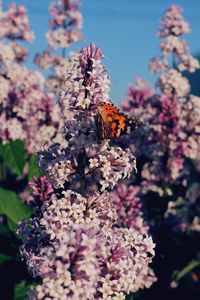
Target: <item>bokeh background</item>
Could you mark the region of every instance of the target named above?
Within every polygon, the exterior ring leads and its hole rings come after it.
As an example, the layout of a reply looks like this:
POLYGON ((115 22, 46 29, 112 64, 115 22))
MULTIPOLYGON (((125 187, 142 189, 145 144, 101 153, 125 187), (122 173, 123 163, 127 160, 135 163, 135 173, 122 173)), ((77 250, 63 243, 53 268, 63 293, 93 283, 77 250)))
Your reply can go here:
MULTIPOLYGON (((68 51, 78 49, 82 46, 88 44, 93 41, 106 53, 106 59, 105 64, 110 72, 112 84, 111 93, 112 101, 118 104, 123 97, 127 88, 128 83, 132 81, 133 76, 140 76, 153 84, 156 78, 150 74, 148 70, 148 64, 150 59, 158 54, 158 41, 156 37, 156 33, 162 13, 173 3, 181 6, 184 11, 184 16, 191 26, 192 33, 185 37, 191 48, 192 55, 198 55, 200 52, 200 41, 199 37, 200 19, 200 1, 196 0, 189 1, 187 0, 180 1, 162 0, 102 0, 82 0, 81 11, 83 15, 83 30, 84 40, 68 48, 68 51)), ((35 32, 36 38, 29 48, 30 52, 29 66, 33 67, 32 61, 33 56, 36 52, 45 48, 45 42, 44 35, 48 28, 48 12, 47 8, 51 0, 34 1, 24 0, 23 3, 27 8, 33 31, 35 32)), ((6 6, 13 1, 3 1, 3 6, 6 6)), ((21 0, 17 0, 16 3, 21 4, 21 0)))

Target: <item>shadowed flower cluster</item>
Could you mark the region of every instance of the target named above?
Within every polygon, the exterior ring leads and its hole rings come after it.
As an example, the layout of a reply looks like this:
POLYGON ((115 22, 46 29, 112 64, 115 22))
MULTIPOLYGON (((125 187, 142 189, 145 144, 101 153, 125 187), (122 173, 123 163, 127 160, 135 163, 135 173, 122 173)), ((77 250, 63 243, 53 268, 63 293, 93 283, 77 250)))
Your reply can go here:
POLYGON ((145 158, 144 161, 150 159, 143 167, 142 176, 144 180, 145 190, 148 183, 150 190, 155 183, 157 186, 157 191, 161 189, 163 184, 172 184, 175 180, 179 180, 184 185, 188 175, 187 168, 184 168, 187 158, 199 160, 198 153, 199 145, 199 121, 197 121, 199 113, 199 98, 189 94, 190 86, 187 78, 183 77, 181 70, 187 70, 191 72, 200 67, 198 61, 190 55, 188 47, 186 42, 179 40, 181 36, 189 31, 189 26, 180 14, 182 10, 176 6, 172 6, 167 10, 165 15, 161 22, 162 26, 158 33, 159 36, 163 38, 160 46, 162 53, 161 58, 159 58, 159 68, 157 62, 157 58, 150 63, 150 70, 154 72, 161 72, 156 86, 161 89, 159 94, 155 93, 145 81, 137 78, 135 87, 130 86, 127 93, 126 100, 122 103, 122 107, 130 116, 133 114, 138 116, 143 120, 145 125, 141 135, 136 140, 132 139, 131 148, 135 149, 139 149, 140 154, 145 158), (168 45, 168 38, 175 39, 176 43, 168 45), (189 60, 194 62, 192 64, 193 67, 189 66, 189 60), (173 61, 173 66, 170 65, 171 57, 173 61))
POLYGON ((125 227, 132 228, 144 234, 148 233, 149 228, 147 224, 146 224, 144 220, 143 215, 141 208, 142 208, 142 203, 140 197, 138 196, 139 188, 136 184, 136 186, 132 185, 128 186, 127 185, 123 183, 119 183, 112 193, 114 206, 117 212, 118 219, 117 222, 120 226, 125 227))
MULTIPOLYGON (((166 277, 162 277, 161 271, 157 268, 158 284, 158 289, 164 286, 167 281, 172 281, 176 268, 183 269, 183 275, 190 265, 183 257, 179 264, 168 266, 168 261, 172 259, 179 243, 179 252, 182 246, 190 248, 191 236, 200 234, 199 188, 198 180, 199 176, 200 124, 200 98, 190 94, 190 84, 183 71, 193 72, 200 67, 198 60, 191 55, 186 41, 181 39, 183 35, 189 32, 189 26, 181 14, 183 10, 177 6, 173 5, 165 12, 158 35, 161 39, 160 45, 161 55, 150 62, 150 72, 160 73, 154 89, 144 80, 136 77, 135 84, 129 86, 125 99, 122 103, 122 107, 129 116, 139 117, 145 125, 130 137, 119 139, 119 145, 130 148, 138 156, 140 174, 140 178, 132 176, 125 187, 120 186, 116 188, 115 201, 120 212, 122 222, 131 222, 129 215, 130 207, 118 198, 129 198, 128 190, 137 191, 143 204, 143 209, 148 219, 148 223, 157 240, 159 251, 158 260, 163 262, 166 272, 166 277), (166 247, 161 247, 170 244, 170 250, 166 247)), ((190 254, 193 259, 198 259, 198 246, 195 245, 190 254)), ((137 202, 132 195, 131 206, 133 210, 137 202)))

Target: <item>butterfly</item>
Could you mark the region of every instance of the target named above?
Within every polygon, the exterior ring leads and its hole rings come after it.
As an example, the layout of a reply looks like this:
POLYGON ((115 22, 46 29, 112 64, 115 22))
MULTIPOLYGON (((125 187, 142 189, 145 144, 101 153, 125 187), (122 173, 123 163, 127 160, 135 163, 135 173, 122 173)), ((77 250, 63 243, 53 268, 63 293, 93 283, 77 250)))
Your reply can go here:
POLYGON ((121 137, 120 136, 133 131, 137 128, 143 125, 143 124, 138 118, 130 119, 111 103, 102 102, 101 104, 97 106, 98 116, 97 121, 98 135, 100 140, 109 139, 117 137, 121 137))

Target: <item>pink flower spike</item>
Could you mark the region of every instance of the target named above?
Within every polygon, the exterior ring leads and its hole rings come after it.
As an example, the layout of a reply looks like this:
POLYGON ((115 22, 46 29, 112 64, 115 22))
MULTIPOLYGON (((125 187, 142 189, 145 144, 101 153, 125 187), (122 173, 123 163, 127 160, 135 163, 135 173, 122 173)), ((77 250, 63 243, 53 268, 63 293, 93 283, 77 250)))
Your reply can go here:
POLYGON ((43 176, 38 179, 34 176, 33 177, 34 182, 29 182, 29 187, 32 189, 33 193, 33 199, 34 205, 39 206, 37 205, 41 206, 45 201, 49 201, 54 190, 53 189, 51 184, 47 181, 46 176, 43 176))

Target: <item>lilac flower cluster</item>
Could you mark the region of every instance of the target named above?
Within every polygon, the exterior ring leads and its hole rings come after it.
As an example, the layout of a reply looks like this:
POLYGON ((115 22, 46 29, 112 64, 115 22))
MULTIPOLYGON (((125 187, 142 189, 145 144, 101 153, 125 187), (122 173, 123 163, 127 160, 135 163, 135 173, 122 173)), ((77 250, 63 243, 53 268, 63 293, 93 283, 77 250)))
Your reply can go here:
POLYGON ((182 71, 186 70, 192 72, 199 67, 199 62, 191 56, 186 42, 181 40, 181 36, 189 31, 189 26, 183 18, 181 14, 182 10, 176 6, 171 6, 166 12, 161 22, 162 26, 158 33, 162 40, 160 44, 161 52, 161 57, 153 59, 150 64, 150 70, 154 72, 162 72, 155 87, 161 90, 157 93, 152 89, 148 83, 139 78, 136 78, 135 86, 129 86, 126 98, 122 103, 122 107, 130 116, 139 117, 144 123, 143 130, 137 134, 132 135, 131 139, 123 139, 119 144, 128 146, 140 157, 140 161, 144 160, 141 169, 141 179, 138 187, 134 182, 134 178, 128 188, 138 188, 141 197, 148 197, 149 192, 157 193, 160 197, 170 198, 165 217, 167 223, 175 224, 176 230, 186 231, 189 230, 199 230, 199 215, 198 210, 193 208, 198 206, 198 197, 191 203, 188 197, 195 188, 191 181, 191 173, 195 174, 199 172, 200 127, 200 121, 199 116, 200 110, 200 98, 190 94, 190 85, 188 79, 183 76, 182 71), (181 189, 182 194, 177 196, 177 188, 181 189), (195 211, 193 216, 188 212, 195 211), (172 66, 169 64, 172 60, 172 66))
POLYGON ((187 96, 190 88, 188 80, 182 76, 181 72, 185 70, 192 72, 199 68, 199 63, 197 59, 190 55, 189 49, 186 41, 180 39, 181 36, 189 32, 189 24, 186 22, 181 14, 183 9, 173 4, 166 12, 161 22, 162 26, 158 32, 158 36, 162 37, 162 41, 160 43, 160 48, 162 52, 162 56, 154 59, 150 62, 150 70, 155 73, 158 72, 163 71, 165 72, 161 75, 159 84, 162 91, 170 96, 174 94, 181 97, 187 96), (169 59, 172 58, 173 62, 173 69, 169 65, 169 59))
POLYGON ((18 8, 15 3, 12 3, 7 11, 1 12, 0 21, 0 38, 4 38, 5 37, 10 39, 11 40, 17 40, 15 39, 21 40, 25 40, 31 42, 34 38, 34 34, 30 30, 30 26, 25 6, 20 5, 18 8))
POLYGON ((45 202, 49 200, 53 192, 53 189, 51 185, 47 180, 45 176, 43 176, 38 179, 34 176, 33 177, 34 182, 29 182, 29 186, 32 190, 33 192, 32 194, 34 203, 32 204, 35 206, 40 206, 45 202))
POLYGON ((35 275, 40 276, 43 280, 43 284, 39 286, 30 292, 29 299, 45 299, 46 296, 52 299, 66 298, 75 299, 112 299, 118 299, 117 296, 121 299, 125 299, 124 291, 127 293, 136 291, 141 288, 150 286, 155 280, 153 273, 147 266, 151 261, 154 254, 154 245, 150 237, 145 237, 137 231, 132 229, 112 227, 113 218, 116 214, 114 208, 110 206, 112 204, 109 194, 88 196, 85 198, 74 192, 69 190, 63 193, 62 198, 57 198, 53 194, 50 201, 45 202, 39 215, 31 219, 29 224, 22 223, 19 232, 25 238, 21 251, 27 260, 29 267, 35 275))
POLYGON ((61 91, 62 89, 62 85, 64 81, 65 75, 65 71, 68 66, 68 61, 63 57, 54 54, 53 51, 49 50, 45 50, 41 53, 37 53, 35 57, 35 63, 41 68, 45 70, 46 70, 50 69, 53 73, 46 78, 44 85, 45 87, 54 98, 58 97, 57 96, 57 93, 61 91))
POLYGON ((60 124, 59 116, 57 107, 53 102, 52 96, 44 90, 45 78, 38 72, 30 70, 21 64, 27 57, 28 50, 14 42, 10 42, 10 40, 31 40, 32 35, 25 9, 22 5, 18 9, 13 3, 7 11, 1 14, 0 21, 2 31, 0 36, 4 38, 0 42, 0 72, 1 76, 0 81, 0 90, 1 94, 0 107, 1 107, 0 114, 0 133, 2 141, 5 142, 10 140, 21 139, 25 141, 26 146, 28 153, 33 153, 41 148, 46 142, 48 145, 58 132, 60 124))
POLYGON ((121 226, 125 227, 132 228, 144 234, 148 233, 149 228, 147 224, 145 224, 142 211, 141 209, 142 207, 142 203, 140 197, 138 196, 139 188, 137 185, 133 185, 127 186, 127 185, 123 183, 119 183, 112 193, 114 205, 115 209, 116 208, 118 219, 117 223, 121 226))
POLYGON ((51 3, 49 11, 51 16, 50 25, 52 29, 46 34, 47 40, 49 46, 55 48, 64 48, 68 47, 72 43, 78 41, 82 38, 82 34, 80 30, 82 27, 82 16, 79 10, 80 4, 79 0, 57 0, 51 3))
POLYGON ((100 186, 102 191, 108 188, 113 188, 119 179, 125 178, 131 174, 132 170, 136 168, 135 159, 129 150, 125 151, 118 147, 110 147, 106 141, 103 145, 97 144, 97 129, 96 124, 97 106, 103 99, 108 101, 109 79, 104 67, 101 64, 102 52, 98 49, 95 50, 95 45, 91 44, 88 48, 84 48, 81 52, 72 56, 70 60, 65 83, 66 89, 61 95, 59 102, 64 120, 63 134, 66 141, 61 145, 53 145, 49 150, 40 152, 38 156, 38 162, 39 166, 50 182, 57 188, 63 188, 66 182, 79 185, 83 177, 87 189, 94 189, 94 186, 100 186))
MULTIPOLYGON (((149 287, 156 280, 153 272, 149 267, 153 257, 155 244, 139 226, 132 226, 128 222, 123 224, 119 221, 121 216, 116 208, 112 195, 109 191, 116 185, 119 180, 129 176, 136 169, 135 160, 130 151, 113 145, 109 145, 109 141, 98 142, 97 107, 103 101, 110 102, 108 94, 110 83, 107 73, 101 61, 103 53, 92 44, 71 56, 65 82, 65 89, 61 94, 59 102, 63 116, 63 140, 37 153, 37 159, 39 167, 55 191, 51 195, 51 189, 46 188, 47 192, 40 197, 42 204, 28 222, 23 221, 20 226, 18 232, 23 242, 21 249, 22 256, 26 258, 28 266, 34 276, 39 276, 42 280, 42 284, 30 290, 29 299, 121 299, 125 299, 126 294, 137 291, 142 288, 149 287)), ((37 199, 41 191, 40 185, 36 183, 32 185, 37 199)))
POLYGON ((193 182, 189 187, 186 192, 184 196, 180 196, 174 201, 169 201, 168 204, 167 209, 165 213, 165 221, 167 225, 172 227, 173 231, 177 232, 186 233, 190 234, 196 232, 200 233, 200 211, 199 207, 200 197, 200 186, 198 182, 193 182))
POLYGON ((121 104, 127 113, 137 115, 141 117, 145 124, 143 134, 137 140, 134 147, 139 149, 140 153, 148 157, 151 161, 146 163, 143 167, 142 175, 144 180, 144 188, 146 191, 148 184, 151 189, 154 184, 159 188, 164 184, 171 184, 176 180, 181 179, 183 185, 186 177, 184 166, 186 158, 198 159, 199 137, 198 129, 200 124, 198 120, 199 108, 199 98, 189 94, 190 88, 188 80, 181 74, 180 70, 187 70, 191 72, 200 67, 197 60, 193 58, 194 63, 192 67, 186 63, 186 58, 191 59, 188 47, 185 41, 180 41, 180 36, 188 32, 189 27, 181 15, 181 9, 176 6, 172 6, 167 10, 165 15, 161 22, 162 27, 157 34, 164 39, 160 45, 162 53, 161 58, 155 59, 150 63, 150 70, 156 72, 162 72, 159 78, 157 85, 160 89, 160 94, 153 93, 148 84, 141 80, 137 79, 135 87, 130 86, 127 93, 126 100, 121 104), (168 38, 176 39, 172 46, 167 44, 168 38), (170 55, 173 59, 173 67, 170 66, 170 55), (185 65, 180 69, 180 64, 185 65))
POLYGON ((53 72, 48 77, 45 83, 45 87, 57 98, 57 92, 63 91, 63 82, 65 78, 65 71, 68 66, 68 62, 65 58, 65 50, 73 43, 82 40, 82 35, 81 31, 82 25, 82 16, 80 12, 80 0, 57 0, 49 4, 49 10, 51 18, 49 23, 51 30, 47 32, 47 43, 50 49, 45 50, 41 53, 37 53, 35 59, 35 63, 40 67, 45 70, 49 69, 53 72), (58 56, 52 50, 56 48, 62 48, 62 55, 58 56))
MULTIPOLYGON (((77 186, 77 189, 81 188, 80 186, 81 180, 84 176, 84 183, 87 187, 88 190, 94 189, 98 186, 103 191, 108 188, 113 188, 117 182, 119 180, 128 176, 129 177, 133 169, 136 169, 136 164, 135 159, 128 149, 126 152, 119 147, 115 148, 108 147, 101 148, 98 146, 90 146, 90 148, 84 148, 78 155, 75 151, 73 154, 71 150, 75 146, 70 142, 66 148, 61 147, 57 144, 52 145, 48 150, 39 152, 38 157, 38 164, 42 172, 46 175, 48 179, 55 188, 64 188, 65 184, 68 183, 77 186), (85 167, 85 171, 81 169, 85 167)), ((80 144, 83 141, 80 138, 80 144)), ((83 144, 78 145, 80 148, 83 144)), ((66 144, 65 140, 63 144, 66 144)))

